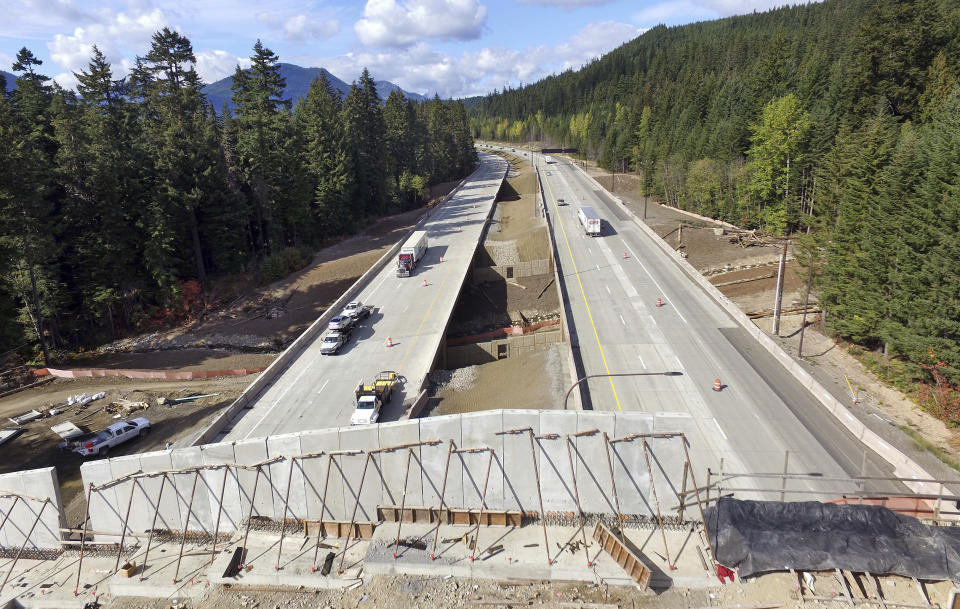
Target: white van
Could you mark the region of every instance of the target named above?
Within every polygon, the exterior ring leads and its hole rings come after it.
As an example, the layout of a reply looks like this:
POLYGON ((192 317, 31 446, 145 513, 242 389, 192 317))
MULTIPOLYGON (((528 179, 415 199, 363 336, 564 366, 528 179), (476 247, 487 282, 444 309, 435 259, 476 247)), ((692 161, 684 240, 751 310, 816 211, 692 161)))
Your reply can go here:
POLYGON ((602 221, 593 208, 589 206, 584 206, 579 209, 578 217, 586 235, 593 236, 600 236, 601 232, 602 221))

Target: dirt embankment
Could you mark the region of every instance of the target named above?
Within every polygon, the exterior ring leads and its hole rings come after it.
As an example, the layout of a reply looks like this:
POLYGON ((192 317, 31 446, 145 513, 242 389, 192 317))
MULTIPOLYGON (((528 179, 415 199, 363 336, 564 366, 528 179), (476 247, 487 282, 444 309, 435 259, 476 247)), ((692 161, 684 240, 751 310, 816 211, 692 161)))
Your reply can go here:
MULTIPOLYGON (((431 375, 433 395, 431 415, 450 414, 502 408, 527 408, 546 409, 562 407, 563 395, 569 382, 566 371, 566 346, 558 343, 541 350, 511 356, 500 360, 453 370, 439 370, 431 375)), ((551 258, 549 236, 546 221, 537 206, 538 187, 535 172, 526 161, 511 155, 505 155, 512 167, 500 191, 489 231, 477 254, 475 273, 482 273, 484 267, 509 267, 551 258)), ((553 273, 551 269, 548 273, 506 279, 497 278, 465 285, 448 330, 448 337, 464 337, 513 326, 526 326, 543 321, 559 319, 561 310, 553 273)), ((557 331, 556 326, 537 331, 557 331)))

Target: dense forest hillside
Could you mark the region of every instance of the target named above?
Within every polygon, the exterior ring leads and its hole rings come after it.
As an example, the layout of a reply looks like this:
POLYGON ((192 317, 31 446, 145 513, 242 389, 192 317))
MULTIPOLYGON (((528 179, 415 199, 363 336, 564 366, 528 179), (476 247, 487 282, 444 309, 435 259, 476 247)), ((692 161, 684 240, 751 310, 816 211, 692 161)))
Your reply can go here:
POLYGON ((271 280, 304 263, 319 243, 354 232, 374 218, 423 205, 430 184, 461 177, 473 169, 476 159, 465 110, 460 103, 434 100, 418 105, 394 90, 383 103, 366 69, 342 97, 323 76, 312 82, 302 102, 292 112, 276 54, 256 42, 250 70, 237 70, 232 83, 233 115, 219 118, 203 93, 190 40, 166 28, 152 36, 152 44, 127 78, 118 78, 96 47, 87 69, 79 73, 76 93, 51 84, 31 51, 22 48, 12 68, 17 75, 17 88, 0 96, 0 328, 0 360, 17 350, 28 357, 93 345, 152 323, 163 323, 200 297, 211 276, 259 272, 271 280))
POLYGON ((830 328, 837 334, 906 363, 906 375, 951 390, 934 395, 945 417, 960 423, 960 401, 953 389, 960 380, 960 91, 960 5, 953 0, 826 0, 772 11, 673 28, 657 27, 578 71, 567 72, 520 89, 502 91, 468 103, 475 137, 519 141, 540 140, 577 148, 607 168, 638 173, 649 192, 665 203, 777 235, 796 237, 802 263, 815 275, 830 328))

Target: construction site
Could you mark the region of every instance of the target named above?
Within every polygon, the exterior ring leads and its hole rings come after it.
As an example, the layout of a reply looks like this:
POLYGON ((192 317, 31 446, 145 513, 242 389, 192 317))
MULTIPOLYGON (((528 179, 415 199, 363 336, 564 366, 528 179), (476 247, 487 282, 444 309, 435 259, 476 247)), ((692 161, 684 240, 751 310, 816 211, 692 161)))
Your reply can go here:
MULTIPOLYGON (((423 391, 415 396, 423 412, 373 425, 319 427, 264 437, 223 440, 216 427, 229 425, 224 414, 250 393, 248 372, 266 385, 272 365, 288 353, 247 355, 241 366, 225 357, 216 370, 238 372, 187 391, 161 387, 163 402, 142 392, 107 396, 122 417, 166 412, 169 427, 109 457, 70 462, 62 455, 28 469, 26 458, 0 476, 0 607, 258 607, 531 606, 600 609, 631 607, 772 609, 778 607, 953 608, 960 574, 960 496, 954 472, 946 473, 914 447, 864 423, 874 412, 853 412, 825 391, 811 390, 837 420, 890 463, 895 475, 836 476, 800 469, 789 450, 770 459, 766 471, 747 471, 692 439, 703 433, 699 420, 670 412, 602 411, 577 408, 582 369, 572 352, 565 283, 539 177, 515 150, 504 178, 423 391)), ((651 231, 688 261, 702 254, 714 267, 696 266, 725 295, 773 279, 777 249, 702 224, 703 219, 672 216, 651 231), (717 264, 717 247, 696 250, 698 231, 745 253, 738 262, 717 264)), ((758 324, 769 323, 767 288, 736 303, 758 324)), ((796 301, 803 281, 788 277, 785 314, 817 311, 796 301)), ((352 288, 339 282, 340 299, 318 308, 323 321, 367 279, 358 276, 352 288)), ((28 390, 7 407, 13 412, 50 406, 42 397, 26 403, 28 390)), ((829 382, 796 366, 795 375, 810 386, 829 382)), ((869 403, 872 394, 864 380, 852 400, 869 403)), ((623 208, 634 214, 644 204, 623 194, 623 208)), ((800 325, 798 316, 784 316, 784 335, 800 325)), ((792 334, 777 345, 768 337, 769 349, 791 349, 792 334)), ((387 243, 364 264, 390 257, 387 243)), ((2 452, 17 448, 22 436, 1 447, 2 452)), ((104 408, 103 423, 115 417, 104 408)))

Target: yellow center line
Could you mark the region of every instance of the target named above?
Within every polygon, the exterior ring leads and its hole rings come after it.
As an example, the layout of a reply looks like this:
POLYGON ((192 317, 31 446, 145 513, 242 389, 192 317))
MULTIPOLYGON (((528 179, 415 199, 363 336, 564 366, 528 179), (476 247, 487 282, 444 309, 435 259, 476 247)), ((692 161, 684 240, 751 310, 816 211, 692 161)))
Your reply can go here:
MULTIPOLYGON (((556 211, 555 217, 560 226, 577 281, 585 306, 586 310, 600 353, 605 371, 609 376, 610 372, 592 315, 572 252, 563 222, 560 217, 560 211, 550 185, 548 181, 545 181, 556 211)), ((617 392, 612 377, 608 376, 608 378, 618 410, 622 411, 617 392)))

